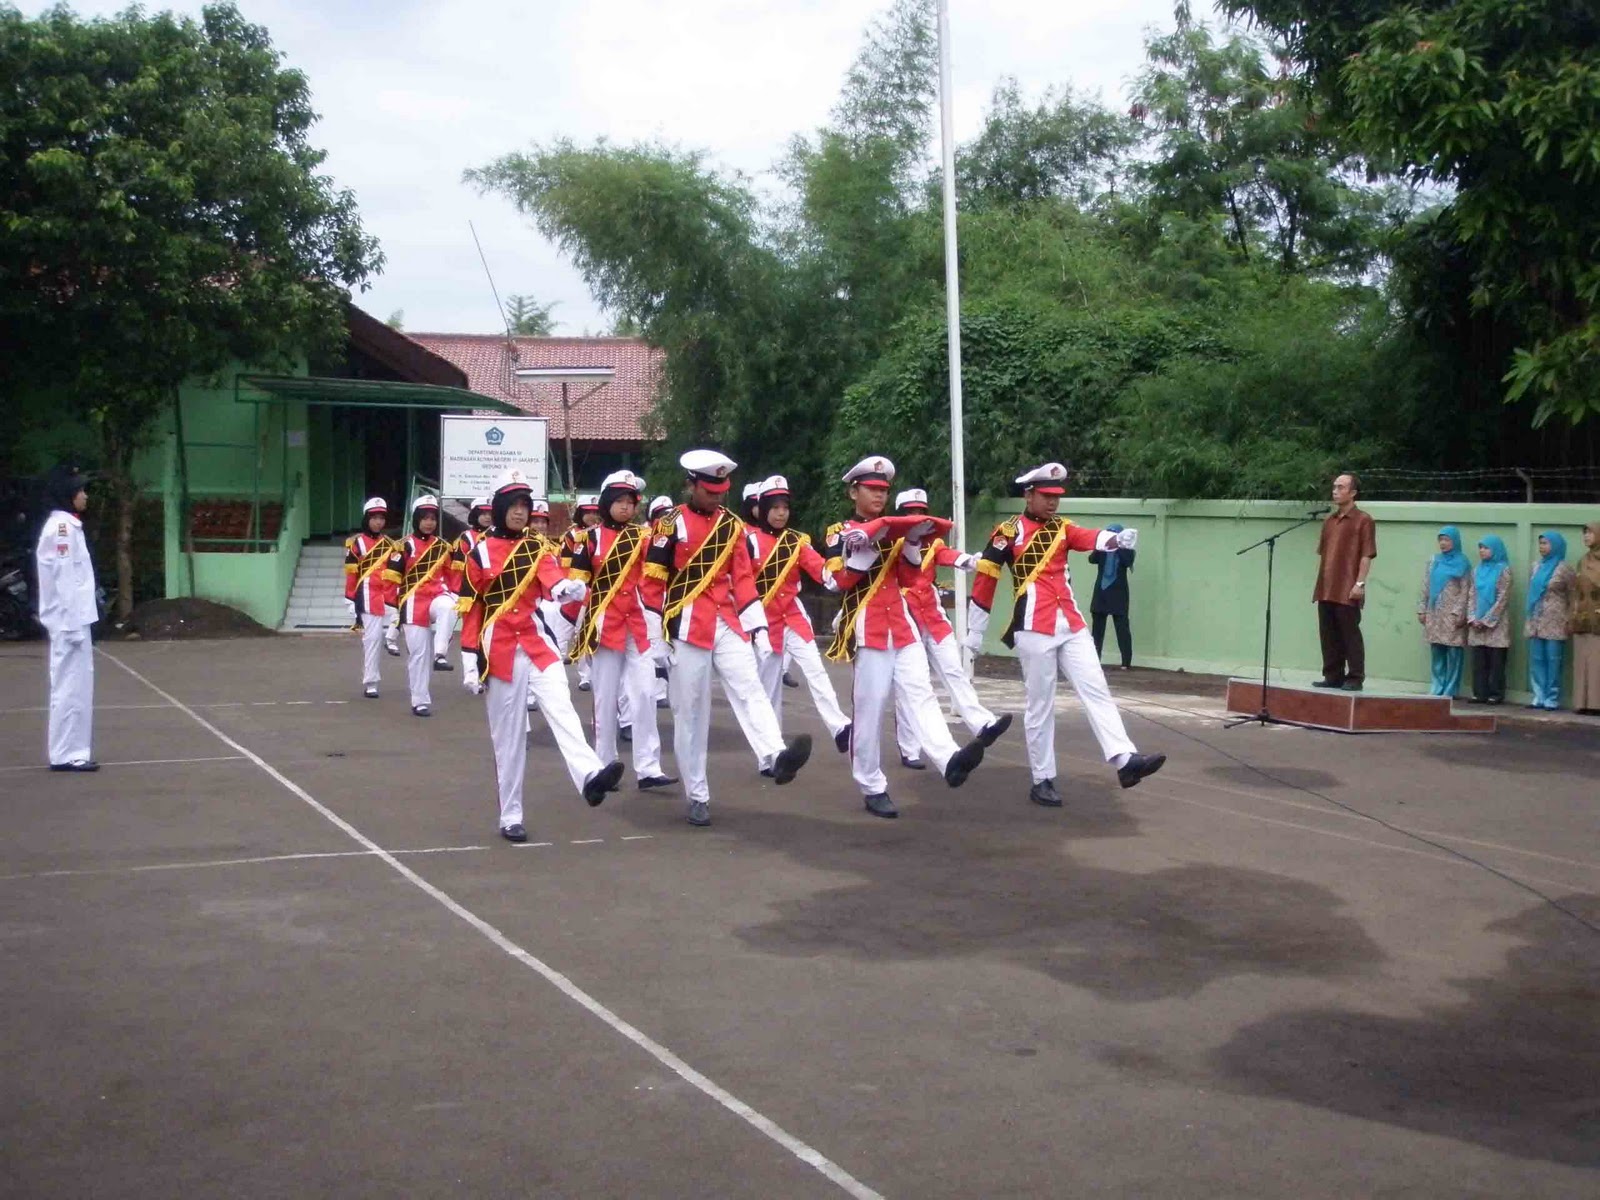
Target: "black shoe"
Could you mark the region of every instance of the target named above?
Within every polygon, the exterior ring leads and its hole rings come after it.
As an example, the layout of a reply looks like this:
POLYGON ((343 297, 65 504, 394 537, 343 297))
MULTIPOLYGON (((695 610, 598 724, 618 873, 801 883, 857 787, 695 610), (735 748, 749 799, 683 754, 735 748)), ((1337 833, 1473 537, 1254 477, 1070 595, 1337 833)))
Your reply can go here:
POLYGON ((774 761, 772 769, 772 778, 777 785, 790 783, 809 758, 812 747, 812 740, 810 735, 801 734, 791 739, 774 761))
POLYGON ((850 749, 850 742, 853 730, 853 724, 848 724, 834 736, 834 742, 838 751, 842 753, 848 753, 850 749))
POLYGON ((709 814, 708 803, 704 801, 693 801, 689 803, 687 819, 688 823, 694 826, 701 827, 710 826, 711 820, 709 814))
POLYGON ((985 747, 992 746, 1009 728, 1013 720, 1013 715, 1008 713, 1002 715, 981 730, 978 735, 979 739, 985 747))
POLYGON ((789 672, 784 672, 782 676, 782 683, 784 687, 791 688, 798 688, 799 684, 789 672))
POLYGON ((620 726, 618 735, 621 742, 632 743, 633 739, 633 731, 631 725, 620 726))
POLYGON ((656 707, 659 709, 668 709, 670 706, 670 701, 665 698, 660 698, 656 700, 656 707))
POLYGON ((1343 685, 1343 680, 1338 680, 1320 679, 1313 682, 1311 686, 1316 688, 1329 689, 1340 689, 1343 685))
POLYGON ((431 717, 431 708, 427 705, 413 705, 411 711, 414 716, 424 718, 431 717))
POLYGON ((454 667, 445 655, 435 655, 433 663, 433 670, 441 672, 452 672, 454 667))
POLYGON ((1359 692, 1363 691, 1363 684, 1358 681, 1347 681, 1340 685, 1340 689, 1347 692, 1359 692))
POLYGON ((1063 803, 1062 799, 1056 789, 1053 778, 1034 783, 1029 794, 1029 799, 1036 804, 1046 807, 1061 807, 1063 803))
POLYGON ((665 775, 644 776, 638 780, 638 786, 640 790, 652 790, 672 786, 679 782, 678 778, 665 775))
POLYGON ((1161 754, 1153 755, 1133 754, 1117 773, 1121 788, 1130 788, 1135 786, 1145 777, 1153 774, 1160 770, 1166 761, 1166 756, 1161 754))
POLYGON ((1489 703, 1488 699, 1475 696, 1467 698, 1465 702, 1470 705, 1483 705, 1489 703))
POLYGON ((527 836, 524 826, 519 823, 500 829, 500 834, 505 840, 515 843, 523 843, 527 841, 527 836))
POLYGON ((363 690, 363 696, 368 699, 375 699, 379 697, 378 689, 376 685, 366 685, 363 690))
POLYGON ((401 652, 397 644, 385 641, 385 650, 391 656, 397 657, 401 656, 401 652))
POLYGON ((760 776, 767 778, 773 778, 774 772, 771 766, 761 768, 759 771, 760 776))
POLYGON ((583 797, 590 807, 596 807, 602 803, 606 794, 615 789, 623 771, 623 764, 618 760, 603 767, 585 782, 582 791, 583 797))
POLYGON ((983 760, 985 753, 985 744, 980 740, 973 740, 957 751, 947 764, 944 774, 945 780, 950 787, 960 787, 983 760))
POLYGON ((907 769, 915 771, 921 771, 926 769, 926 763, 919 759, 912 759, 905 756, 901 755, 900 761, 902 766, 907 769))
POLYGON ((592 685, 590 681, 581 679, 578 685, 578 691, 586 693, 592 691, 592 685))
POLYGON ((864 805, 867 811, 875 816, 888 819, 898 818, 898 810, 887 793, 877 793, 864 796, 864 805))
POLYGON ((50 764, 49 769, 54 772, 70 772, 91 773, 100 770, 100 765, 93 759, 83 759, 61 764, 50 764))
POLYGON ((1486 703, 1492 706, 1498 706, 1504 703, 1503 697, 1491 697, 1486 703))

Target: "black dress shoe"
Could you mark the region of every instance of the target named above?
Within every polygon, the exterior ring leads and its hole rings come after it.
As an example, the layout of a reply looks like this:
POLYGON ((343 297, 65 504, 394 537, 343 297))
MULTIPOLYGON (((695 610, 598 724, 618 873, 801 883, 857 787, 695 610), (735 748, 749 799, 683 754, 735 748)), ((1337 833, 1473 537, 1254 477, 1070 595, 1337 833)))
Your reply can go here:
POLYGON ((644 776, 638 780, 638 786, 640 790, 652 790, 671 786, 679 782, 678 778, 665 775, 644 776))
POLYGON ((414 716, 424 718, 431 717, 431 708, 427 705, 413 705, 411 711, 414 716))
POLYGON ((1363 691, 1363 684, 1358 681, 1347 681, 1340 685, 1340 689, 1347 692, 1359 692, 1363 691))
POLYGON ((633 731, 631 725, 619 726, 618 736, 620 741, 628 743, 632 743, 633 739, 633 731))
POLYGON ((960 787, 983 760, 985 753, 985 744, 980 740, 973 740, 957 751, 947 764, 944 774, 947 783, 951 788, 960 787))
POLYGON ((905 756, 901 755, 900 761, 902 766, 907 769, 917 771, 921 771, 926 769, 926 763, 919 759, 912 759, 905 756))
POLYGON ((433 662, 433 670, 441 672, 452 672, 454 667, 445 655, 436 655, 433 662))
POLYGON ((978 736, 985 747, 992 746, 1009 728, 1013 720, 1013 715, 1008 713, 1002 715, 981 730, 978 736))
POLYGON ((586 680, 581 680, 578 685, 578 691, 586 693, 592 691, 592 685, 590 681, 586 680))
POLYGON ((864 805, 867 811, 873 815, 881 818, 892 819, 897 818, 899 812, 887 793, 876 793, 864 796, 864 805))
POLYGON ((520 824, 514 824, 500 829, 500 834, 505 840, 515 843, 523 843, 527 841, 527 836, 524 826, 520 824))
POLYGON ((83 759, 61 764, 50 764, 49 770, 56 772, 72 772, 91 773, 100 770, 100 765, 93 759, 83 759))
POLYGON ((774 772, 771 766, 760 768, 759 772, 760 776, 767 778, 773 778, 774 772))
POLYGON ((709 814, 708 803, 704 801, 691 801, 688 808, 687 820, 689 824, 699 827, 705 827, 711 825, 711 819, 709 814))
POLYGON ((656 707, 659 709, 666 709, 670 707, 670 701, 666 698, 660 698, 656 700, 656 707))
POLYGON ((1134 754, 1117 772, 1119 783, 1122 788, 1130 788, 1135 786, 1145 777, 1153 774, 1160 770, 1166 761, 1166 756, 1161 754, 1154 755, 1134 754))
POLYGON ((799 688, 799 682, 793 678, 792 674, 788 672, 784 672, 782 676, 782 683, 784 687, 791 688, 799 688))
POLYGON ((802 734, 792 738, 774 761, 772 769, 774 782, 779 785, 790 783, 809 758, 812 747, 811 735, 802 734))
POLYGON ((1063 803, 1062 799, 1056 789, 1053 778, 1034 783, 1029 794, 1029 799, 1036 804, 1047 807, 1061 807, 1063 803))
POLYGON ((1467 698, 1465 702, 1470 705, 1481 705, 1486 704, 1489 702, 1486 698, 1482 698, 1475 696, 1467 698))
POLYGON ((375 699, 379 697, 378 689, 376 685, 366 685, 363 690, 363 697, 370 699, 375 699))
POLYGON ((1312 682, 1312 687, 1326 689, 1340 689, 1343 685, 1343 680, 1335 680, 1321 679, 1312 682))
POLYGON ((618 760, 603 767, 583 785, 582 796, 590 807, 595 807, 602 803, 606 794, 615 789, 623 773, 623 764, 618 760))
POLYGON ((397 644, 385 641, 385 650, 390 656, 401 657, 401 652, 397 644))
POLYGON ((837 750, 841 753, 848 753, 850 749, 850 742, 854 724, 848 724, 833 737, 837 750))

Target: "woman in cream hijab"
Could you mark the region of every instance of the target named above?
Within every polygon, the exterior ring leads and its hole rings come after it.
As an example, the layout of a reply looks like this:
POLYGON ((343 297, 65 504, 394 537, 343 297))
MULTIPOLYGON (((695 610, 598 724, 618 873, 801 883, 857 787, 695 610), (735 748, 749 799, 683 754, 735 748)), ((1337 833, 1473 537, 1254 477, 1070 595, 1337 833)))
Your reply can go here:
POLYGON ((1577 563, 1572 626, 1573 634, 1574 682, 1573 705, 1577 711, 1591 715, 1600 714, 1600 521, 1592 521, 1585 526, 1583 541, 1588 553, 1577 563))

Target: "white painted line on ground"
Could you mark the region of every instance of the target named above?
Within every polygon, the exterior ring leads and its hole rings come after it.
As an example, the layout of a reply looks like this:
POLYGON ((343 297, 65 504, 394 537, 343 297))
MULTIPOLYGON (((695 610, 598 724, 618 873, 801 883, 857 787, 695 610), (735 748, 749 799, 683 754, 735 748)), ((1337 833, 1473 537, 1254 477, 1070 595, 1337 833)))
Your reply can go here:
POLYGON ((312 704, 315 702, 308 700, 294 700, 283 702, 288 706, 303 706, 312 704))
MULTIPOLYGON (((95 705, 95 711, 110 711, 166 708, 166 705, 148 704, 110 704, 108 705, 95 705)), ((23 707, 0 708, 0 715, 31 713, 48 713, 48 706, 25 706, 23 707)))
POLYGON ((821 1174, 857 1200, 883 1200, 880 1194, 697 1070, 668 1049, 609 1009, 563 974, 509 939, 506 935, 421 876, 260 757, 114 655, 102 650, 96 651, 241 754, 345 834, 475 930, 510 957, 531 970, 694 1087, 821 1174))
POLYGON ((571 840, 570 845, 580 845, 597 844, 601 843, 606 839, 582 839, 578 840, 571 840))
MULTIPOLYGON (((255 857, 137 865, 125 867, 66 869, 7 875, 0 876, 0 882, 32 879, 146 873, 324 859, 375 856, 373 851, 363 849, 337 852, 307 852, 255 857)), ((444 853, 487 850, 489 846, 460 846, 391 851, 390 853, 408 855, 444 853)))
POLYGON ((212 708, 223 708, 240 707, 244 706, 244 702, 216 702, 208 704, 200 705, 195 707, 212 708))
POLYGON ((621 838, 622 841, 645 840, 653 840, 654 835, 626 835, 621 838))
POLYGON ((523 843, 515 843, 516 848, 522 849, 537 848, 545 848, 554 846, 554 842, 538 842, 536 843, 527 842, 523 843))
POLYGON ((259 701, 255 702, 250 702, 250 706, 274 706, 279 702, 275 701, 259 701))
MULTIPOLYGON (((121 767, 155 765, 182 764, 234 761, 241 761, 244 756, 236 755, 202 757, 148 760, 107 761, 99 763, 103 767, 121 767)), ((49 765, 19 766, 0 767, 0 772, 48 771, 49 765)))

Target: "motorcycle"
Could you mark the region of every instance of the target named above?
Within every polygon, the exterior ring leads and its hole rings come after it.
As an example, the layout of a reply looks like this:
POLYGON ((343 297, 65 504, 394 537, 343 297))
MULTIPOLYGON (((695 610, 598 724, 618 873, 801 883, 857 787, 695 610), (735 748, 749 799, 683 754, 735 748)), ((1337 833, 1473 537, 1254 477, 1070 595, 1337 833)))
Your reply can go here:
POLYGON ((15 641, 41 636, 43 631, 37 620, 28 576, 26 555, 18 554, 0 560, 0 640, 15 641))

